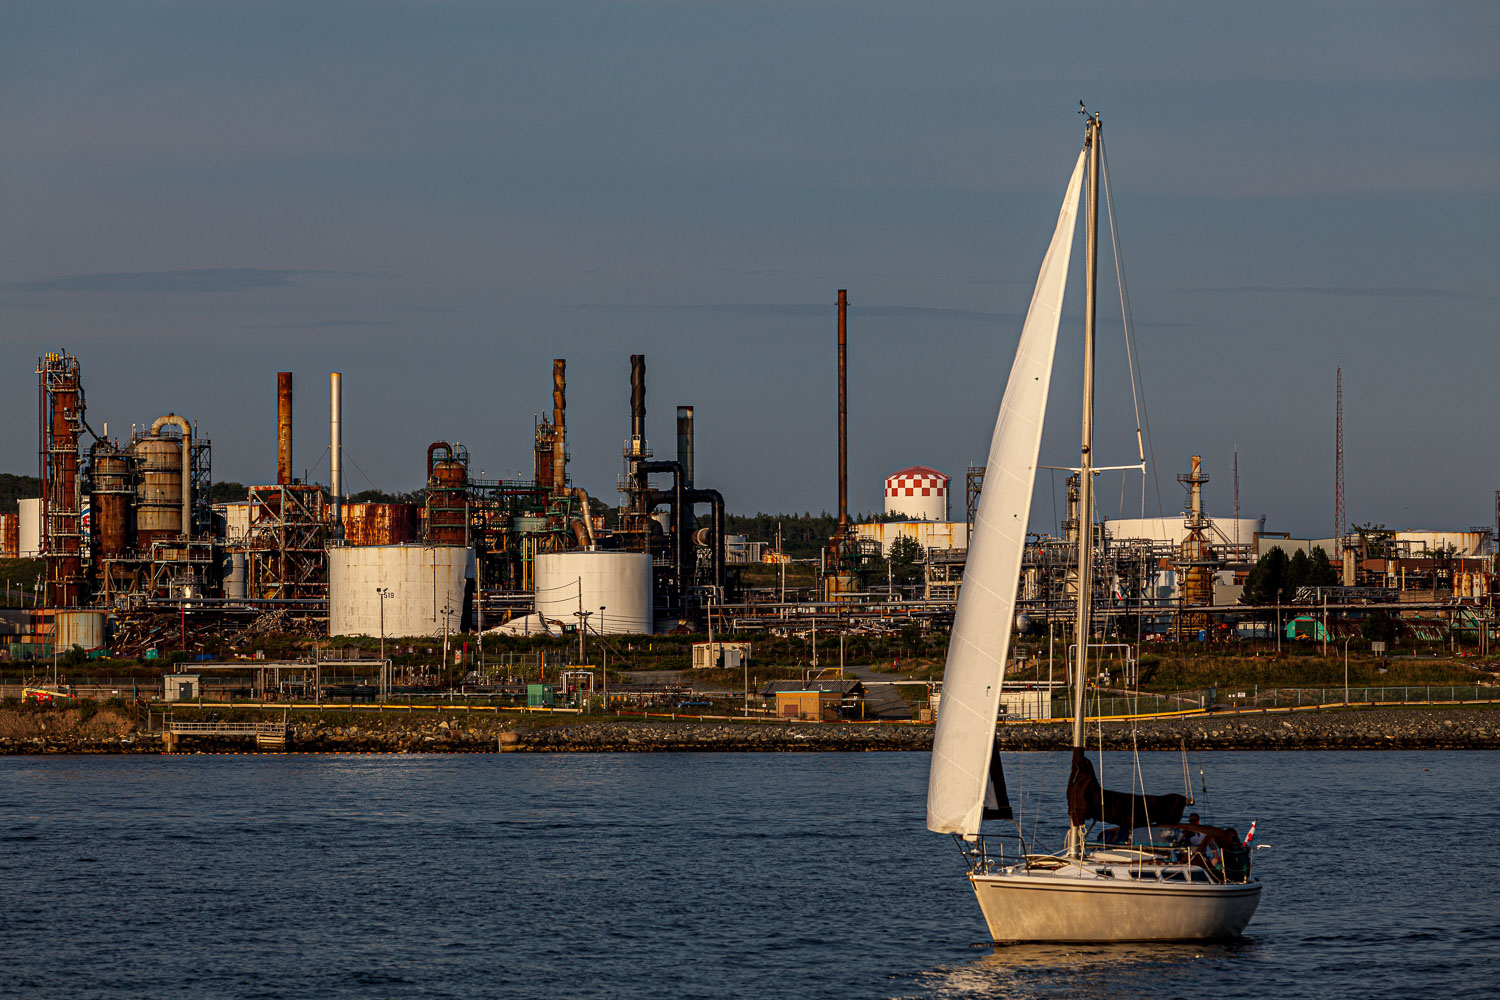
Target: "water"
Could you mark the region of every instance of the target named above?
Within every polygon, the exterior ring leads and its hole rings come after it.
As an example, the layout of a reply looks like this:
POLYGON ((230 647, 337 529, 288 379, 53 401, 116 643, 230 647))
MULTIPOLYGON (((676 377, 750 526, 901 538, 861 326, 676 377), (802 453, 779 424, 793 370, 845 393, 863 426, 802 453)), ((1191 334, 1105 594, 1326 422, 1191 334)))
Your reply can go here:
MULTIPOLYGON (((1198 811, 1243 830, 1258 817, 1263 903, 1244 941, 1206 946, 991 947, 955 848, 922 828, 927 754, 807 754, 51 757, 0 760, 0 997, 424 997, 1176 997, 1219 998, 1492 996, 1500 962, 1500 899, 1490 845, 1500 814, 1492 789, 1500 753, 1385 753, 1205 754, 1210 792, 1198 811)), ((1013 798, 1023 784, 1030 814, 1038 789, 1055 796, 1064 781, 1065 754, 1022 754, 1008 765, 1013 798)), ((1182 787, 1179 756, 1142 756, 1155 791, 1182 787)), ((1128 756, 1111 755, 1104 776, 1113 787, 1127 781, 1128 756)))

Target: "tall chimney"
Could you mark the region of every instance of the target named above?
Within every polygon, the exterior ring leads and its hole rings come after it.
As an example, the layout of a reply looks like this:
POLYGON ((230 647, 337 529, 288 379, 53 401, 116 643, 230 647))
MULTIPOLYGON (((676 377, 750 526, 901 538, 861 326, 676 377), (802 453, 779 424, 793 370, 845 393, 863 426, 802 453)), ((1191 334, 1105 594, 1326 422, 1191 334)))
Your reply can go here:
POLYGON ((553 378, 553 490, 560 493, 566 490, 566 480, 565 375, 566 359, 554 359, 553 378))
POLYGON ((277 372, 277 484, 289 484, 294 480, 293 467, 292 434, 293 407, 292 398, 292 372, 277 372))
POLYGON ((330 485, 332 497, 332 518, 334 539, 343 539, 342 507, 343 495, 342 470, 342 438, 341 423, 342 397, 341 372, 334 372, 329 375, 330 395, 330 485))
POLYGON ((634 454, 641 455, 645 446, 645 418, 646 414, 645 395, 645 355, 631 355, 631 426, 632 450, 634 454))
POLYGON ((678 406, 677 411, 677 460, 682 468, 683 489, 692 489, 694 481, 694 431, 693 427, 694 411, 692 406, 678 406))
POLYGON ((848 517, 847 512, 847 389, 846 366, 847 306, 847 291, 841 288, 838 292, 838 420, 838 532, 841 537, 846 533, 848 517))

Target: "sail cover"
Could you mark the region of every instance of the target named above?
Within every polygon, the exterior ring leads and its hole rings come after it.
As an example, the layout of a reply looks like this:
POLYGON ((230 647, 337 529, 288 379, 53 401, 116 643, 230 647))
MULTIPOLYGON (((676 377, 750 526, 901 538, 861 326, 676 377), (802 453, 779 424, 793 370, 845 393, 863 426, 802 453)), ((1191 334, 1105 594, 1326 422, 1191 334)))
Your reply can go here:
POLYGON ((1004 669, 1006 663, 1062 303, 1071 253, 1085 154, 1080 152, 1064 197, 1053 238, 1043 260, 992 437, 983 489, 980 495, 946 665, 929 778, 926 824, 930 830, 976 838, 983 817, 1004 669))
POLYGON ((1072 766, 1067 789, 1067 797, 1070 822, 1078 827, 1093 819, 1125 829, 1179 823, 1188 801, 1183 794, 1144 795, 1102 789, 1093 766, 1082 748, 1074 748, 1072 766))

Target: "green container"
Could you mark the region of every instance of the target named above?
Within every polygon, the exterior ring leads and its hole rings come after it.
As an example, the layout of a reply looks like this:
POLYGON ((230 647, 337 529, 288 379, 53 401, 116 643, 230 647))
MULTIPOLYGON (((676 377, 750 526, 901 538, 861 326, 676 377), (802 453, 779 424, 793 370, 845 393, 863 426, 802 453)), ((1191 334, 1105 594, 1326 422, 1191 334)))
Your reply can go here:
POLYGON ((553 707, 555 703, 555 690, 552 685, 544 684, 527 684, 527 707, 553 707))

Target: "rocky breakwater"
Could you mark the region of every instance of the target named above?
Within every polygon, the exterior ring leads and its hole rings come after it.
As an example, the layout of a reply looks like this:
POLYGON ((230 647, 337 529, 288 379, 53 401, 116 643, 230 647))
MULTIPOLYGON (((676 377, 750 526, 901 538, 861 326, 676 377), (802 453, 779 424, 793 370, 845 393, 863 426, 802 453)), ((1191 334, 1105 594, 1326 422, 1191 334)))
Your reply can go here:
MULTIPOLYGON (((932 748, 932 725, 820 724, 707 720, 580 719, 510 714, 443 712, 293 715, 288 728, 288 751, 333 753, 554 752, 723 752, 924 751, 932 748)), ((1500 705, 1200 715, 1089 724, 1089 746, 1096 747, 1101 731, 1105 746, 1112 749, 1175 750, 1180 746, 1203 750, 1245 750, 1500 749, 1500 705)), ((159 735, 142 731, 129 709, 0 707, 0 755, 63 753, 158 753, 162 746, 159 735)), ((1071 728, 1064 722, 1005 724, 999 730, 1000 746, 1007 750, 1066 750, 1071 728)), ((182 752, 255 752, 254 739, 193 736, 182 739, 182 752)), ((255 717, 271 721, 274 714, 255 717)))
MULTIPOLYGON (((1210 713, 1206 715, 1102 723, 1103 744, 1110 749, 1174 750, 1185 744, 1189 749, 1240 750, 1500 749, 1500 707, 1385 708, 1361 710, 1247 713, 1210 713)), ((999 736, 1004 749, 1066 749, 1070 740, 1070 729, 1065 723, 1004 725, 999 736)), ((1088 746, 1097 746, 1102 726, 1088 725, 1088 746)))
POLYGON ((92 709, 84 708, 47 709, 25 707, 0 709, 0 755, 60 753, 156 753, 161 749, 158 737, 141 735, 131 711, 112 708, 92 709))
POLYGON ((933 739, 931 726, 769 723, 713 721, 586 721, 519 732, 518 750, 536 752, 792 752, 902 750, 929 750, 933 739))

